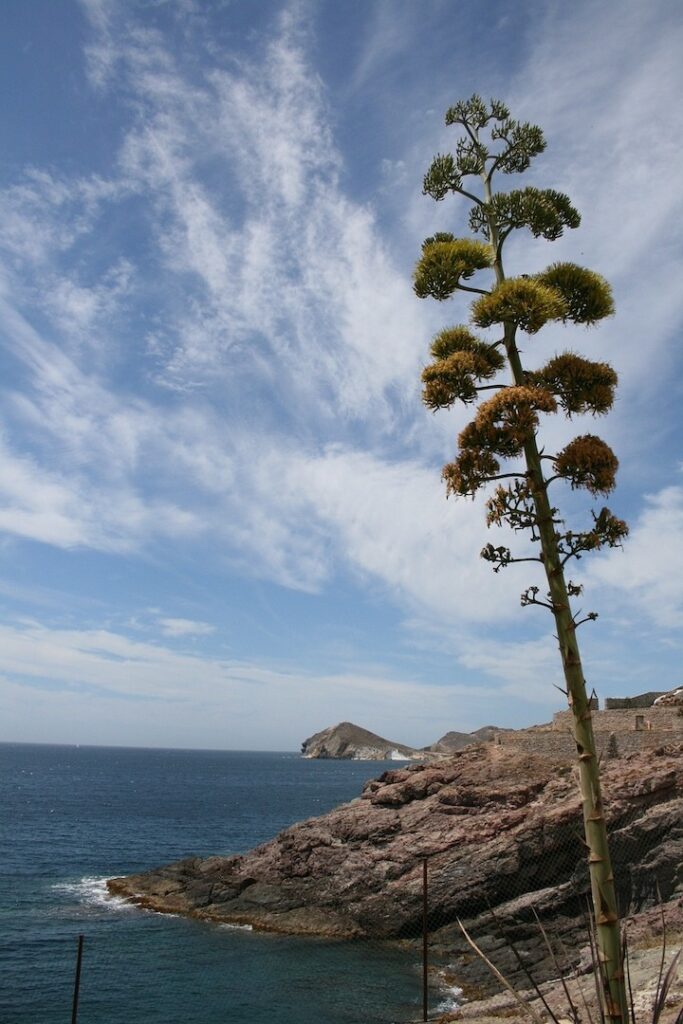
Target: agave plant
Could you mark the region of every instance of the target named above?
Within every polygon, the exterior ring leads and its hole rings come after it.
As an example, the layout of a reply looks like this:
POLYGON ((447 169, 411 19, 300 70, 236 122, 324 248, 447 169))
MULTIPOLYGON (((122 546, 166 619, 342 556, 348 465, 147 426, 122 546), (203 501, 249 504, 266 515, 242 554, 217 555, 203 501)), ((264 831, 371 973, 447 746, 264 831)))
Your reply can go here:
POLYGON ((546 146, 541 128, 514 120, 504 103, 475 96, 448 109, 445 122, 462 130, 453 154, 438 154, 424 178, 424 192, 439 202, 451 194, 470 203, 469 226, 474 237, 458 238, 444 231, 426 239, 414 273, 415 294, 443 301, 460 292, 473 295, 469 323, 446 327, 432 341, 431 360, 422 374, 424 402, 431 411, 446 409, 458 402, 477 407, 474 417, 459 434, 457 457, 442 470, 448 494, 468 497, 487 487, 488 523, 527 532, 537 546, 533 557, 518 558, 506 545, 487 544, 481 553, 497 572, 517 561, 538 561, 547 579, 547 595, 534 585, 522 593, 522 604, 540 606, 553 613, 577 751, 598 954, 607 983, 606 1013, 611 1021, 627 1022, 629 1010, 623 967, 622 942, 590 708, 577 637, 578 626, 597 617, 593 612, 581 618, 571 605, 582 589, 564 575, 567 562, 595 549, 619 546, 629 530, 606 506, 592 513, 592 523, 579 532, 565 527, 554 498, 558 481, 596 496, 613 490, 618 461, 608 444, 593 433, 580 434, 555 453, 545 453, 538 440, 542 416, 607 413, 612 404, 618 376, 604 361, 593 361, 570 351, 559 354, 542 367, 523 367, 519 340, 526 335, 525 349, 533 349, 533 337, 549 322, 595 325, 615 311, 609 285, 598 273, 570 262, 555 262, 539 273, 506 277, 503 258, 507 239, 514 231, 527 230, 536 238, 552 241, 581 222, 568 196, 551 189, 528 187, 499 193, 493 186, 499 174, 523 173, 546 146))

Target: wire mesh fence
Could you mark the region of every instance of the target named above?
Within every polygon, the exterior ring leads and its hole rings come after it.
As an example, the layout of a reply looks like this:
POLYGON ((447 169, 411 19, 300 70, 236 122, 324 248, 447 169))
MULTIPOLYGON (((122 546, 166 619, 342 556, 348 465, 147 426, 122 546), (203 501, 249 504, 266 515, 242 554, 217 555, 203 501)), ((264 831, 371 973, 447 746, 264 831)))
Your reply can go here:
MULTIPOLYGON (((431 846, 406 875, 399 903, 405 918, 398 932, 420 953, 421 1013, 416 1019, 428 1020, 463 1006, 463 1002, 504 990, 503 977, 515 989, 537 995, 537 988, 567 975, 590 972, 595 966, 595 933, 587 851, 572 764, 555 762, 544 782, 522 778, 504 778, 486 790, 486 803, 469 787, 442 786, 438 797, 456 817, 469 823, 456 836, 434 823, 431 846), (437 844, 440 834, 446 841, 441 849, 437 844)), ((665 951, 668 930, 671 955, 683 939, 683 803, 680 798, 680 746, 653 748, 650 758, 609 753, 607 736, 604 757, 612 759, 607 773, 612 793, 610 843, 626 947, 656 947, 665 951), (657 760, 662 760, 662 772, 658 775, 657 760)), ((683 996, 678 992, 679 1009, 683 1008, 683 996)), ((425 832, 415 838, 424 844, 425 832)))

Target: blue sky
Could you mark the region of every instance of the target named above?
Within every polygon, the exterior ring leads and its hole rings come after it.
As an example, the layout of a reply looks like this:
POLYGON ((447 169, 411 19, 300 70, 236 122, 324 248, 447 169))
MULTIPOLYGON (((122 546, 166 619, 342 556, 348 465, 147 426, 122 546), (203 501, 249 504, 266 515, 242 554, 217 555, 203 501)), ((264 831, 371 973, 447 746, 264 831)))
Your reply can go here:
MULTIPOLYGON (((529 366, 567 347, 613 363, 621 378, 616 408, 599 424, 549 422, 543 436, 548 450, 577 433, 598 429, 621 458, 619 485, 609 505, 632 526, 626 549, 583 560, 573 575, 587 585, 583 603, 601 617, 582 631, 588 682, 604 697, 680 685, 683 612, 683 486, 681 450, 681 120, 683 25, 675 3, 528 0, 525 4, 393 0, 282 2, 228 0, 7 0, 1 44, 0 337, 2 348, 0 460, 0 740, 293 750, 311 732, 346 718, 404 743, 427 744, 448 730, 541 722, 562 707, 559 664, 549 620, 539 610, 519 608, 519 593, 534 579, 522 565, 495 576, 477 555, 488 539, 482 502, 447 502, 439 474, 468 415, 464 410, 431 415, 420 403, 419 375, 433 333, 468 317, 467 303, 419 301, 411 291, 411 271, 423 238, 437 229, 463 232, 467 208, 455 201, 436 204, 421 195, 422 176, 434 153, 455 145, 442 120, 446 106, 475 92, 504 98, 516 117, 542 124, 549 144, 526 181, 568 192, 583 215, 582 227, 553 245, 523 236, 508 247, 508 273, 532 272, 562 257, 602 272, 613 283, 618 315, 595 330, 549 327, 525 346, 529 366)), ((564 495, 570 517, 581 512, 576 496, 564 495)))

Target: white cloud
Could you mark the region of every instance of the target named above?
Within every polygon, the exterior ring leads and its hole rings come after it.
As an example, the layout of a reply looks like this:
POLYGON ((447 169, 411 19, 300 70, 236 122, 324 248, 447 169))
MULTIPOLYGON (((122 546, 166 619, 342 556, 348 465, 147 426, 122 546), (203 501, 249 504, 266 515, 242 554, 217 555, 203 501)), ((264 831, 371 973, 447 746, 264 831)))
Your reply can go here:
POLYGON ((37 438, 45 438, 45 444, 30 454, 16 450, 8 426, 0 440, 0 527, 10 533, 62 547, 91 547, 112 552, 142 547, 150 537, 187 537, 203 529, 191 511, 177 502, 148 494, 136 481, 131 471, 136 468, 138 447, 145 436, 153 435, 158 417, 142 403, 121 401, 94 377, 85 373, 64 353, 42 339, 21 314, 0 296, 0 315, 12 340, 14 353, 31 371, 34 393, 12 395, 12 410, 37 438))
POLYGON ((565 706, 566 698, 554 688, 564 686, 561 660, 557 645, 552 636, 551 619, 547 616, 548 635, 536 640, 521 639, 516 642, 497 639, 494 645, 468 638, 464 642, 458 660, 467 668, 481 671, 489 678, 496 681, 502 699, 520 700, 542 708, 565 706))
POLYGON ((132 490, 122 493, 117 489, 98 489, 80 475, 51 472, 30 457, 15 455, 0 438, 0 530, 13 535, 68 549, 83 547, 112 552, 127 552, 143 546, 152 537, 190 537, 201 528, 192 514, 173 504, 153 499, 144 500, 132 490))
MULTIPOLYGON (((208 547, 217 570, 254 576, 292 588, 325 594, 346 576, 420 621, 458 624, 461 665, 515 694, 540 692, 553 665, 552 644, 528 643, 484 649, 469 630, 516 619, 529 567, 495 576, 477 556, 488 535, 481 502, 447 502, 438 475, 466 413, 429 417, 418 403, 419 366, 433 330, 466 314, 464 307, 415 301, 405 269, 414 255, 393 249, 388 239, 450 227, 461 213, 417 199, 424 165, 443 140, 422 140, 422 156, 389 150, 398 227, 383 224, 373 206, 352 201, 325 88, 312 67, 302 22, 287 13, 263 48, 198 76, 159 32, 139 28, 139 11, 107 0, 82 0, 97 38, 89 52, 92 80, 109 93, 125 123, 108 177, 68 176, 35 168, 0 196, 4 254, 0 315, 11 353, 0 455, 0 529, 69 550, 85 546, 109 552, 155 553, 182 540, 185 552, 208 547), (134 233, 145 259, 118 234, 99 230, 134 196, 134 233)), ((538 182, 572 192, 586 225, 553 248, 527 240, 511 252, 511 269, 565 257, 587 262, 615 279, 620 315, 592 337, 558 330, 528 344, 530 361, 568 345, 589 352, 594 341, 620 371, 623 396, 604 429, 634 480, 661 411, 650 399, 676 365, 667 348, 681 317, 677 236, 682 194, 670 183, 678 152, 680 105, 663 101, 680 91, 680 25, 660 16, 667 6, 628 3, 618 21, 586 4, 551 11, 535 29, 528 59, 507 87, 514 113, 543 123, 550 147, 538 166, 538 182)), ((595 561, 588 577, 667 628, 680 623, 682 569, 668 540, 682 534, 678 486, 653 496, 625 549, 595 561)), ((370 20, 392 32, 373 31, 356 67, 356 85, 380 76, 411 42, 412 10, 393 22, 390 5, 381 4, 370 20)), ((325 717, 352 717, 340 695, 367 690, 377 709, 397 691, 363 679, 329 682, 325 717)), ((100 679, 103 658, 62 634, 55 650, 88 686, 83 657, 100 679)), ((137 649, 121 656, 143 666, 137 678, 150 696, 166 655, 137 649)), ((209 635, 201 621, 165 618, 159 624, 172 637, 209 635)), ((172 660, 176 697, 205 663, 172 660)), ((550 421, 546 444, 559 442, 565 428, 550 421)), ((235 678, 211 661, 207 673, 216 681, 235 678)), ((421 691, 443 709, 445 688, 421 691)), ((400 698, 418 714, 417 687, 400 698)))
POLYGON ((347 200, 339 183, 340 158, 331 135, 322 86, 306 61, 296 20, 285 15, 280 36, 271 41, 261 62, 242 63, 238 72, 214 71, 201 94, 160 59, 158 69, 141 66, 137 48, 130 47, 130 86, 147 115, 140 127, 128 133, 122 152, 123 176, 149 191, 158 212, 156 241, 170 271, 202 285, 190 305, 178 310, 161 333, 151 333, 152 345, 165 362, 160 378, 178 389, 233 372, 236 353, 266 378, 293 410, 305 404, 328 415, 366 416, 370 405, 373 420, 394 419, 386 395, 393 388, 413 394, 418 355, 415 341, 423 336, 429 315, 415 304, 408 281, 392 266, 371 211, 347 200), (207 191, 202 178, 207 162, 220 160, 232 189, 207 191))
POLYGON ((206 636, 215 632, 216 627, 208 623, 182 618, 161 618, 158 620, 163 635, 171 637, 200 636, 206 636))
POLYGON ((6 252, 11 258, 39 266, 70 249, 77 240, 90 232, 104 203, 120 200, 129 188, 122 180, 107 180, 97 176, 69 179, 65 177, 60 178, 42 169, 29 167, 25 171, 22 181, 0 191, 0 213, 4 227, 0 240, 0 251, 6 252))
POLYGON ((495 708, 494 693, 459 685, 428 685, 388 675, 359 673, 325 674, 278 670, 256 663, 180 654, 164 646, 138 642, 107 630, 60 630, 33 623, 0 626, 0 705, 9 717, 0 716, 8 736, 36 741, 49 735, 53 742, 109 742, 122 734, 138 736, 142 720, 148 743, 241 748, 248 745, 295 749, 307 735, 338 720, 355 719, 397 741, 427 744, 450 728, 476 727, 470 704, 487 708, 484 718, 495 708), (49 709, 50 732, 44 735, 39 711, 49 709))
POLYGON ((111 319, 118 311, 121 299, 127 295, 131 288, 134 268, 128 259, 120 259, 95 283, 86 285, 66 274, 56 276, 44 286, 43 300, 51 310, 55 324, 73 342, 75 334, 92 343, 94 330, 98 335, 110 325, 111 319))
POLYGON ((628 602, 646 618, 665 630, 680 628, 683 623, 683 486, 671 485, 646 498, 645 508, 633 525, 623 551, 615 550, 592 562, 587 571, 588 579, 603 585, 618 605, 628 602))
POLYGON ((512 576, 495 576, 478 555, 488 537, 482 507, 467 502, 447 501, 437 473, 412 460, 385 461, 365 453, 331 448, 321 458, 294 459, 285 474, 290 493, 329 534, 337 556, 347 560, 357 573, 369 581, 380 581, 399 602, 427 611, 438 620, 468 622, 507 617, 516 607, 520 585, 512 576))
POLYGON ((92 539, 92 525, 78 493, 56 474, 46 474, 31 458, 14 456, 0 439, 0 530, 63 547, 73 547, 92 539))

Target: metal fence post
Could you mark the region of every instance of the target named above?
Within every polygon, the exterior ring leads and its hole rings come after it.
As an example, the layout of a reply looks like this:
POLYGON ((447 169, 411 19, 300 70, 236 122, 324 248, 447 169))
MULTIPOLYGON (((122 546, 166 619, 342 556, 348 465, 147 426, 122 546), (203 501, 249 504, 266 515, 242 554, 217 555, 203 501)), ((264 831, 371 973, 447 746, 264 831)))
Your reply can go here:
POLYGON ((423 936, 423 1022, 428 1021, 428 876, 427 857, 423 856, 423 903, 422 914, 423 936))
POLYGON ((71 1024, 77 1024, 78 1005, 80 985, 82 958, 84 938, 83 934, 78 935, 78 944, 76 968, 73 995, 71 1024))

